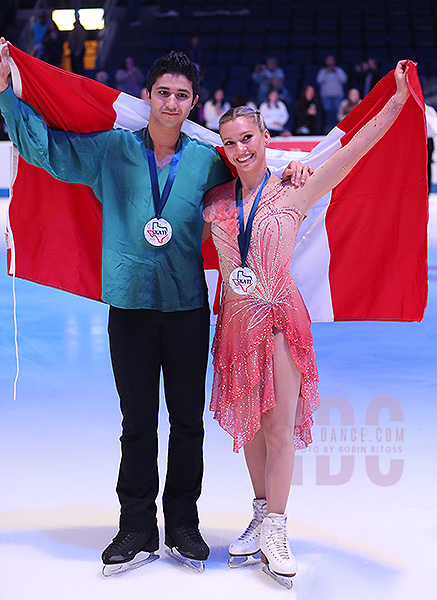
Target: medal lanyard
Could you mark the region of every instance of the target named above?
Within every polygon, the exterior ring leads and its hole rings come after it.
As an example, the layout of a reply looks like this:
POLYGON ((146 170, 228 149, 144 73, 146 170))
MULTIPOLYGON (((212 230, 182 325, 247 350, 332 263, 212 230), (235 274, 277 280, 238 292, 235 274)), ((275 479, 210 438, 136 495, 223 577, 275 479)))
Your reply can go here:
POLYGON ((263 190, 270 176, 270 172, 267 168, 267 170, 262 183, 257 193, 250 212, 247 223, 246 228, 244 226, 244 212, 242 204, 242 190, 241 179, 237 179, 235 188, 236 194, 236 205, 238 210, 239 228, 238 243, 240 251, 241 261, 241 266, 246 267, 246 260, 250 243, 251 236, 254 218, 261 196, 263 190))
POLYGON ((162 194, 160 193, 158 180, 158 176, 156 164, 155 154, 153 150, 153 143, 147 128, 145 136, 145 141, 153 198, 156 218, 160 219, 162 211, 168 199, 177 173, 182 151, 182 135, 180 135, 176 146, 176 151, 172 159, 168 175, 162 194))

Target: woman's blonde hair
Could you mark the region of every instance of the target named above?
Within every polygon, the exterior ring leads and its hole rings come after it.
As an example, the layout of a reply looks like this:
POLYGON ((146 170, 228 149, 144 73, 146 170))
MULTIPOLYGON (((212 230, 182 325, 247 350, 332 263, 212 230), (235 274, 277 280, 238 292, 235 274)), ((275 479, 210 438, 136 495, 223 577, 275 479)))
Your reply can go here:
POLYGON ((225 113, 222 116, 219 121, 219 129, 224 124, 235 120, 241 117, 247 118, 253 122, 263 134, 266 129, 266 126, 263 118, 259 110, 253 109, 247 106, 238 106, 240 107, 231 108, 225 113))

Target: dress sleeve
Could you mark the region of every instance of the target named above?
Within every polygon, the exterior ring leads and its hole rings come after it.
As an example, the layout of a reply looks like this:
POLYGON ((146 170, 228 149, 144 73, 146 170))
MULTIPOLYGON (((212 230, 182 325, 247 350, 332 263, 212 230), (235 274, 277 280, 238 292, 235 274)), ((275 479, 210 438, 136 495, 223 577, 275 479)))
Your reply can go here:
POLYGON ((87 134, 82 134, 50 129, 42 118, 32 106, 16 97, 11 88, 8 88, 0 94, 0 108, 8 127, 8 133, 11 140, 16 146, 19 153, 25 161, 33 165, 44 169, 54 177, 62 181, 92 185, 98 175, 102 158, 112 131, 105 131, 87 134))
POLYGON ((348 143, 337 151, 321 166, 315 172, 313 176, 309 179, 304 187, 299 189, 299 196, 295 205, 304 213, 322 196, 340 183, 350 172, 353 168, 382 137, 389 130, 401 112, 403 105, 398 103, 393 96, 378 114, 362 127, 348 143))

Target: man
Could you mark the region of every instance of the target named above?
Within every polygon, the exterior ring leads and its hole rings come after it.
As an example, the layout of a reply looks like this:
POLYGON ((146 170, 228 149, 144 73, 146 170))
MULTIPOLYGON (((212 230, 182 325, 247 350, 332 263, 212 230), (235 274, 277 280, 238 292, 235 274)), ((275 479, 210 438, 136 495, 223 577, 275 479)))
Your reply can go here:
POLYGON ((341 67, 337 66, 335 57, 329 54, 325 59, 325 67, 320 69, 317 74, 316 80, 320 87, 320 98, 322 102, 324 113, 324 133, 328 133, 337 123, 337 113, 339 105, 344 96, 344 85, 347 81, 348 77, 346 73, 341 67))
MULTIPOLYGON (((102 554, 105 575, 132 567, 136 555, 142 551, 150 553, 148 560, 153 560, 159 545, 156 499, 158 493, 157 436, 160 373, 162 368, 170 426, 166 480, 163 495, 166 545, 182 560, 203 562, 210 553, 198 527, 197 500, 200 494, 203 469, 203 429, 204 385, 209 343, 209 313, 201 252, 202 197, 209 188, 231 177, 217 150, 180 133, 182 124, 197 101, 199 84, 196 66, 182 53, 172 52, 154 63, 147 77, 147 97, 151 108, 148 128, 134 132, 120 129, 88 134, 78 134, 48 129, 41 117, 28 104, 20 102, 8 86, 7 46, 3 37, 2 42, 0 69, 0 108, 9 126, 11 138, 25 160, 44 169, 60 180, 89 185, 103 205, 102 298, 109 306, 109 330, 111 359, 122 412, 121 460, 117 489, 121 507, 119 532, 102 554)), ((287 170, 296 181, 298 166, 287 170)))
POLYGON ((79 13, 76 12, 73 30, 68 34, 68 43, 70 51, 71 68, 73 72, 82 75, 84 70, 84 66, 83 62, 86 49, 87 32, 80 21, 79 13))
POLYGON ((40 58, 42 54, 43 50, 43 40, 48 28, 48 23, 47 16, 45 11, 39 11, 37 19, 34 23, 31 29, 31 33, 33 38, 32 54, 38 58, 40 58))

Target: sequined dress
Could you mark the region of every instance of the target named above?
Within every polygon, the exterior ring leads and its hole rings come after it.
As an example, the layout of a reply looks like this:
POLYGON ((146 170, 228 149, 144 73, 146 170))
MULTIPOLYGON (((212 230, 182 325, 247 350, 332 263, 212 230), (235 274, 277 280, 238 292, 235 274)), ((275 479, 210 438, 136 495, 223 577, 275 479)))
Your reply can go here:
POLYGON ((298 290, 290 275, 290 264, 298 230, 306 211, 319 198, 341 182, 359 161, 389 129, 399 115, 403 106, 393 96, 376 116, 372 117, 351 139, 320 166, 304 186, 297 189, 282 185, 276 177, 265 188, 255 215, 246 265, 256 272, 257 284, 252 294, 241 296, 233 291, 228 282, 230 273, 241 264, 237 238, 238 230, 237 210, 235 203, 235 181, 211 189, 205 198, 204 220, 210 223, 214 243, 218 252, 221 272, 224 280, 221 305, 212 350, 215 370, 210 407, 221 426, 233 436, 235 452, 251 439, 261 426, 261 416, 275 405, 273 373, 274 368, 273 327, 282 332, 288 341, 291 354, 302 375, 300 395, 296 412, 294 442, 296 448, 306 447, 311 441, 312 415, 319 406, 317 386, 318 378, 308 313, 298 290))
POLYGON ((291 354, 302 375, 300 396, 297 408, 294 436, 295 448, 304 448, 311 442, 312 415, 319 406, 317 386, 318 378, 308 313, 301 296, 290 274, 290 264, 297 234, 303 216, 296 207, 291 207, 280 181, 276 181, 262 196, 255 215, 247 260, 247 264, 257 275, 257 284, 252 294, 240 295, 233 291, 228 282, 231 272, 241 264, 237 237, 238 231, 237 209, 234 200, 234 182, 230 182, 208 193, 204 214, 205 221, 211 222, 211 231, 218 253, 223 282, 222 299, 212 348, 214 369, 214 376, 210 408, 222 427, 232 435, 236 452, 253 437, 261 425, 261 416, 275 406, 273 328, 280 330, 288 340, 291 354))

